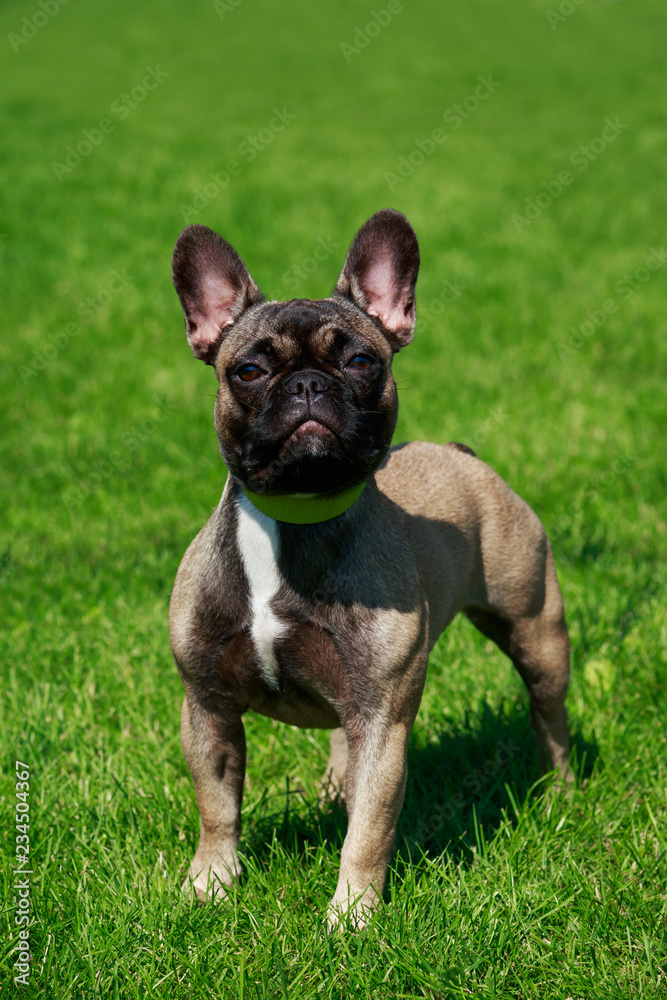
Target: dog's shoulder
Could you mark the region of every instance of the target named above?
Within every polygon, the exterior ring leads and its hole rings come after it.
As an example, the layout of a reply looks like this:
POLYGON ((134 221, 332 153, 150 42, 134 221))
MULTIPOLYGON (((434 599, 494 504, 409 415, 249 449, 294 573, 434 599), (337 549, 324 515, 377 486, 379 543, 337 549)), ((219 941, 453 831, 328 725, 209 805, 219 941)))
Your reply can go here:
POLYGON ((221 509, 225 499, 224 493, 221 503, 187 549, 179 566, 171 598, 169 612, 169 627, 172 646, 177 661, 187 657, 194 647, 218 641, 220 636, 242 629, 248 615, 248 587, 236 541, 236 525, 234 517, 225 509, 223 517, 221 509))

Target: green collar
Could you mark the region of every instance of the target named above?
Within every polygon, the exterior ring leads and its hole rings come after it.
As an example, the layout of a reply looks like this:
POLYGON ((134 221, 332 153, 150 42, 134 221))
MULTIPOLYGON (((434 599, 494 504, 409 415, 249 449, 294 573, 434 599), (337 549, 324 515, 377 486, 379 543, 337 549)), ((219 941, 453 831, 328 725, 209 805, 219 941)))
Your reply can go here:
POLYGON ((278 521, 294 524, 312 524, 327 521, 336 517, 348 510, 360 496, 366 484, 365 479, 362 483, 341 492, 331 495, 303 494, 270 496, 253 493, 241 488, 252 505, 262 513, 278 521))

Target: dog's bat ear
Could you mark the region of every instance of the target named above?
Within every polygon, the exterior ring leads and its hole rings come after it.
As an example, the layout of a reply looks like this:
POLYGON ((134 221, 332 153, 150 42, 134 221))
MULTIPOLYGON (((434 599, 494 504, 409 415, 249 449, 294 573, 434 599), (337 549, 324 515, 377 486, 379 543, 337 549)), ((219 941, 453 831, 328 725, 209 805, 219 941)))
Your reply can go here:
POLYGON ((351 246, 334 292, 351 300, 369 315, 379 320, 391 345, 398 351, 413 340, 416 318, 415 305, 415 288, 420 262, 419 246, 416 235, 406 217, 393 209, 385 209, 372 216, 358 232, 351 246))
POLYGON ((184 311, 187 338, 194 355, 208 364, 213 364, 220 344, 227 330, 232 327, 249 306, 265 300, 236 251, 215 232, 202 225, 189 225, 180 235, 175 246, 172 263, 173 282, 184 311))

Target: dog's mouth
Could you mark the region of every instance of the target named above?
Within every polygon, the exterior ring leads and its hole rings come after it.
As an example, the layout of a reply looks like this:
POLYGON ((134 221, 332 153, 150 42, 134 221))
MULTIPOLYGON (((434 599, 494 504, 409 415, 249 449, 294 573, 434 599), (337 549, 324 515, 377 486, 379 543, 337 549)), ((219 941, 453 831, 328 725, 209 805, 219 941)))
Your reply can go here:
POLYGON ((300 412, 291 414, 280 429, 276 426, 280 421, 274 416, 259 424, 254 433, 243 435, 236 457, 232 458, 230 467, 252 492, 271 494, 293 494, 298 493, 333 494, 352 487, 369 475, 386 449, 381 428, 348 413, 344 419, 335 413, 321 413, 323 407, 305 408, 300 412))
POLYGON ((274 446, 258 454, 255 462, 245 464, 246 481, 251 490, 268 493, 334 493, 354 485, 366 472, 366 463, 356 454, 352 454, 344 436, 320 419, 306 413, 296 425, 289 428, 274 446))
POLYGON ((307 418, 295 428, 285 441, 285 446, 293 442, 297 443, 303 441, 310 436, 316 439, 338 441, 338 436, 328 426, 317 420, 312 418, 307 418))
POLYGON ((277 457, 279 461, 299 464, 304 463, 319 462, 323 459, 334 460, 341 457, 344 451, 340 437, 329 425, 309 414, 303 417, 291 431, 284 437, 279 449, 277 457))

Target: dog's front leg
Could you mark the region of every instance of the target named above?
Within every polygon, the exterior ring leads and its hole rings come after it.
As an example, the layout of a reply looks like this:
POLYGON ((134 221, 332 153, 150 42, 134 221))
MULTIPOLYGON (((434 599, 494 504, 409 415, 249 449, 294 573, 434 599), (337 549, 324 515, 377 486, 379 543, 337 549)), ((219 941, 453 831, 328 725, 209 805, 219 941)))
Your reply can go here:
POLYGON ((241 827, 240 815, 245 769, 245 734, 240 712, 229 708, 215 714, 205 710, 193 697, 185 696, 181 718, 181 738, 183 750, 193 778, 200 815, 200 840, 183 886, 183 892, 193 892, 200 899, 223 899, 226 893, 224 886, 229 885, 242 873, 237 853, 241 827))
POLYGON ((340 873, 337 887, 329 908, 329 928, 335 928, 347 912, 358 929, 364 927, 368 913, 380 904, 387 866, 393 845, 397 819, 402 806, 407 774, 406 753, 407 741, 414 717, 394 722, 371 720, 358 721, 346 727, 349 753, 345 787, 348 813, 348 829, 342 850, 340 873))

